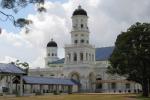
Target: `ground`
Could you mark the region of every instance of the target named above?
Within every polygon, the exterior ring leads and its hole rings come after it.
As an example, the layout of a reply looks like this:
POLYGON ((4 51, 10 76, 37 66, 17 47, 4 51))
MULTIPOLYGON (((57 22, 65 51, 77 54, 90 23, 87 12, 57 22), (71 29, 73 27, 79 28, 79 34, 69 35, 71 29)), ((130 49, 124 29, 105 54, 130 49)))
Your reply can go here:
POLYGON ((0 100, 150 100, 150 98, 146 99, 136 96, 138 95, 130 94, 72 94, 70 95, 55 95, 39 96, 34 96, 18 97, 6 97, 2 96, 1 95, 0 100))

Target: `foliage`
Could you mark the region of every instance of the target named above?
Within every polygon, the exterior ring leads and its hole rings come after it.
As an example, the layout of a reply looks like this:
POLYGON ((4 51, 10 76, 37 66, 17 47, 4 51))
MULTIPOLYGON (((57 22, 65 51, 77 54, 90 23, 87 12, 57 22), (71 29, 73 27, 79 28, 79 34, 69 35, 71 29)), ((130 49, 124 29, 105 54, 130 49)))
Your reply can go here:
MULTIPOLYGON (((0 5, 2 9, 12 10, 13 12, 17 14, 17 12, 23 8, 24 8, 29 5, 32 4, 36 5, 37 7, 37 11, 40 12, 46 12, 46 8, 45 10, 44 5, 45 0, 2 0, 0 1, 1 5, 0 5)), ((16 19, 15 18, 13 15, 9 14, 5 13, 7 12, 1 11, 0 10, 0 14, 2 14, 2 16, 0 16, 0 20, 2 21, 6 21, 9 20, 13 22, 14 26, 22 28, 22 27, 26 27, 27 30, 28 29, 30 28, 27 28, 28 25, 33 23, 32 22, 32 21, 28 19, 24 18, 20 18, 16 19), (3 17, 5 16, 5 18, 1 18, 3 17)))
POLYGON ((11 63, 16 65, 16 66, 20 68, 26 72, 26 74, 28 74, 29 66, 30 65, 26 62, 21 62, 18 60, 14 61, 16 62, 11 62, 11 63))
POLYGON ((148 91, 147 87, 149 79, 150 79, 150 58, 150 24, 148 23, 137 23, 133 25, 125 32, 122 32, 117 38, 116 42, 115 43, 115 48, 109 60, 111 66, 108 67, 108 72, 112 74, 114 74, 116 73, 120 75, 126 76, 128 80, 131 80, 139 83, 142 84, 143 90, 143 95, 147 96, 146 92, 144 95, 144 92, 148 91), (145 89, 147 90, 144 90, 145 89))

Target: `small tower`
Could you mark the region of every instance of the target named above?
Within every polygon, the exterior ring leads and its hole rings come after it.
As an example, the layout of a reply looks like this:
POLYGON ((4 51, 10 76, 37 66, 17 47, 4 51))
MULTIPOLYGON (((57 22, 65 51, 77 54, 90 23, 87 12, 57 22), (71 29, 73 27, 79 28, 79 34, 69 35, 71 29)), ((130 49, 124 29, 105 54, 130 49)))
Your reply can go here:
POLYGON ((58 46, 57 48, 57 43, 54 41, 53 40, 52 38, 51 41, 47 44, 47 48, 45 49, 47 49, 45 61, 47 67, 48 65, 48 64, 54 61, 57 61, 58 59, 57 52, 58 46))
POLYGON ((89 32, 88 23, 88 19, 87 12, 83 9, 82 9, 80 5, 79 5, 77 9, 73 12, 72 19, 72 30, 71 32, 72 44, 89 44, 89 32))

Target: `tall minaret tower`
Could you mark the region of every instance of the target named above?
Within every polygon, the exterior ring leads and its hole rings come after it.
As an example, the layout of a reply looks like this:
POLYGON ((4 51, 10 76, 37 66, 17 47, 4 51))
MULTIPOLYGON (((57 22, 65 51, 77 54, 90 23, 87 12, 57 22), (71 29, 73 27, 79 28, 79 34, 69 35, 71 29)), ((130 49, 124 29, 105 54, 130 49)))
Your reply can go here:
POLYGON ((78 10, 77 8, 73 13, 72 20, 72 30, 71 32, 72 44, 89 44, 89 31, 87 23, 88 23, 88 18, 87 14, 85 10, 80 7, 82 6, 78 6, 78 10))
POLYGON ((58 46, 57 48, 57 43, 55 41, 54 42, 52 38, 51 40, 47 45, 46 51, 46 55, 47 55, 45 59, 46 66, 48 66, 48 64, 54 61, 57 61, 58 59, 57 52, 58 46))
POLYGON ((89 35, 88 20, 87 12, 79 5, 77 9, 73 12, 72 18, 72 22, 71 39, 71 43, 70 45, 66 45, 65 50, 65 63, 68 64, 82 64, 91 63, 95 61, 95 48, 91 45, 89 43, 89 35))

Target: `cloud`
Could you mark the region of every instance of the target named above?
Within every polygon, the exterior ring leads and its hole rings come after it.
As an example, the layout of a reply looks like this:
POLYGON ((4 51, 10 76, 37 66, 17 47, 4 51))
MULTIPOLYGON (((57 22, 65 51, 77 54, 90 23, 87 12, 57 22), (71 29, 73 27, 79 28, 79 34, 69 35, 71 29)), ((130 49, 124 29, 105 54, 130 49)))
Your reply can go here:
POLYGON ((141 22, 150 22, 149 16, 150 16, 149 10, 150 6, 150 1, 148 0, 113 0, 78 0, 80 1, 74 0, 68 0, 68 1, 61 3, 63 2, 55 2, 47 1, 45 6, 47 9, 47 13, 45 13, 39 14, 39 13, 27 15, 29 16, 27 17, 33 21, 33 25, 31 25, 31 29, 30 33, 26 34, 25 34, 23 29, 20 33, 21 34, 6 34, 0 37, 0 43, 1 45, 3 41, 5 42, 2 47, 2 56, 8 55, 9 56, 15 57, 24 60, 29 61, 33 67, 44 67, 44 58, 46 54, 46 46, 52 37, 58 44, 59 50, 58 48, 59 53, 58 53, 60 58, 64 57, 64 51, 63 47, 67 44, 71 44, 71 38, 70 33, 72 24, 71 21, 71 17, 73 12, 77 7, 80 4, 87 11, 89 18, 90 39, 90 43, 96 46, 97 47, 110 46, 114 45, 115 39, 116 41, 117 36, 121 31, 125 31, 128 27, 138 21, 141 22), (9 50, 11 50, 11 54, 9 50), (10 49, 8 50, 5 49, 10 49))

